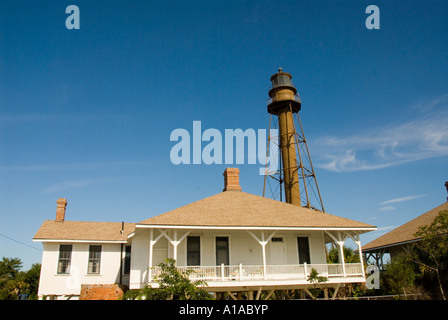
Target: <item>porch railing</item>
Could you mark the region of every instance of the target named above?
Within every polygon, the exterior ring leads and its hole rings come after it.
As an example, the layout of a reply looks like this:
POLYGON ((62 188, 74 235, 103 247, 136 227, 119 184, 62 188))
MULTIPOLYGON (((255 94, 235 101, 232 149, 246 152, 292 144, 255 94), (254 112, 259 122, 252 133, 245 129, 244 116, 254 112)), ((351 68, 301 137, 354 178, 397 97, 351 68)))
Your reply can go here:
MULTIPOLYGON (((262 265, 230 265, 208 266, 177 266, 178 270, 183 273, 189 270, 194 271, 189 275, 190 280, 228 281, 233 280, 296 280, 306 280, 312 269, 316 270, 320 276, 324 276, 329 278, 334 277, 363 276, 362 264, 358 263, 336 264, 305 264, 296 265, 267 265, 265 269, 262 265)), ((156 266, 151 269, 151 276, 152 280, 161 275, 161 268, 156 266)))

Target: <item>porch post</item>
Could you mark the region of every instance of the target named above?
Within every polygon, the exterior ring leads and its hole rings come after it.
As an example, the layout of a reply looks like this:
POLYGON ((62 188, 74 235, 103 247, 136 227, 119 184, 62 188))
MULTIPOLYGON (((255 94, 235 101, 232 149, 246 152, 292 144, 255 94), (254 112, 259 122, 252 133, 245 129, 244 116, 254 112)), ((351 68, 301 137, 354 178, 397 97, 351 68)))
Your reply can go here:
POLYGON ((173 243, 172 241, 173 247, 173 260, 174 258, 176 265, 177 263, 177 247, 179 243, 177 240, 177 230, 174 230, 173 243))
POLYGON ((160 234, 154 240, 154 229, 151 228, 150 231, 149 251, 148 271, 147 273, 148 275, 148 280, 146 281, 150 282, 152 279, 152 273, 153 255, 153 248, 154 246, 157 242, 166 232, 167 231, 159 230, 160 234))
POLYGON ((381 259, 381 269, 384 270, 384 265, 383 258, 385 251, 385 249, 382 249, 381 252, 380 261, 381 259))
POLYGON ((256 237, 255 234, 248 230, 247 231, 248 233, 252 235, 252 237, 262 246, 263 272, 263 276, 265 281, 267 279, 267 275, 266 268, 267 267, 266 262, 266 253, 265 246, 274 235, 277 231, 278 230, 276 230, 269 235, 267 239, 265 239, 265 236, 264 231, 261 231, 261 240, 256 237))
POLYGON ((262 241, 260 243, 262 246, 263 265, 263 275, 265 281, 267 279, 266 264, 266 251, 265 247, 267 243, 264 238, 264 231, 262 231, 262 241))
POLYGON ((345 241, 349 235, 345 235, 345 237, 338 231, 335 235, 333 234, 329 231, 325 231, 334 241, 337 245, 338 247, 339 261, 342 265, 343 276, 346 277, 346 272, 345 263, 343 246, 345 241))
POLYGON ((363 277, 365 277, 365 275, 364 264, 362 251, 361 244, 360 240, 356 241, 356 243, 358 247, 360 263, 361 263, 361 269, 363 277))
POLYGON ((338 241, 339 250, 339 259, 342 264, 343 274, 344 277, 346 277, 346 272, 345 263, 343 247, 344 242, 342 241, 338 241))
POLYGON ((359 234, 355 234, 352 236, 350 236, 352 239, 356 244, 358 248, 358 252, 361 266, 361 270, 363 277, 365 277, 365 273, 363 259, 363 255, 361 245, 360 236, 359 234))
POLYGON ((149 250, 149 251, 148 276, 148 280, 146 281, 150 282, 152 279, 152 271, 153 253, 153 247, 154 243, 153 238, 153 230, 151 227, 150 232, 149 250))
POLYGON ((173 239, 170 238, 166 233, 166 232, 163 234, 173 246, 173 258, 177 265, 177 246, 190 234, 191 230, 187 231, 179 240, 177 237, 177 230, 174 230, 173 237, 173 239))

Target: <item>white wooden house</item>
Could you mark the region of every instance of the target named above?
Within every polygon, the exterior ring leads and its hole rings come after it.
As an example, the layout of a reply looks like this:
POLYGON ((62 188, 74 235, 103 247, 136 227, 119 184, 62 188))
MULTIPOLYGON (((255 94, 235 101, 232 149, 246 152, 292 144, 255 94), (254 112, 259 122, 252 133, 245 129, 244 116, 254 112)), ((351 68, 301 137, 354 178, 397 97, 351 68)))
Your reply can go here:
MULTIPOLYGON (((43 248, 38 294, 39 298, 58 299, 78 299, 81 293, 81 285, 92 285, 105 286, 116 284, 128 285, 129 281, 130 251, 131 247, 126 236, 134 230, 135 224, 129 223, 97 222, 54 220, 45 220, 34 237, 34 241, 42 242, 43 248)), ((107 290, 116 290, 113 285, 107 290)))
POLYGON ((344 243, 349 237, 357 244, 360 258, 362 254, 359 235, 376 229, 374 226, 243 192, 239 186, 238 169, 227 169, 225 173, 225 184, 224 191, 215 195, 134 224, 110 224, 109 237, 105 237, 100 226, 95 230, 80 230, 82 237, 74 231, 62 241, 62 235, 71 223, 78 224, 82 222, 45 222, 33 239, 44 242, 44 250, 39 295, 79 295, 82 283, 98 281, 126 284, 130 289, 142 288, 148 285, 157 287, 156 278, 160 270, 157 265, 167 258, 175 258, 177 267, 182 270, 193 269, 192 279, 205 279, 208 285, 205 289, 215 293, 225 292, 229 293, 248 292, 250 297, 257 299, 262 291, 305 289, 312 286, 307 280, 307 276, 314 267, 321 276, 328 276, 328 281, 319 286, 325 288, 338 288, 344 284, 365 282, 364 263, 345 263, 342 252, 344 243), (77 266, 79 288, 67 289, 59 279, 58 266, 77 266), (102 243, 100 277, 88 274, 95 255, 91 247, 102 243), (325 245, 331 241, 340 249, 340 264, 327 264, 325 245), (65 242, 72 244, 72 261, 61 262, 65 242), (53 229, 56 225, 59 229, 49 236, 45 228, 53 229), (236 179, 226 179, 229 172, 236 174, 236 179))

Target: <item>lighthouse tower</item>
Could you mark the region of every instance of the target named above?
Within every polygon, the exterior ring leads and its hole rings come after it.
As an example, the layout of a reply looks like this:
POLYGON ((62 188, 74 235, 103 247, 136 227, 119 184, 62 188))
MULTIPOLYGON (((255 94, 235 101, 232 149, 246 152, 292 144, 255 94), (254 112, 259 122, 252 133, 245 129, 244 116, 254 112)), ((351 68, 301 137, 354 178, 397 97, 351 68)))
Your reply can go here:
POLYGON ((270 136, 267 150, 269 150, 269 143, 275 143, 279 148, 279 169, 274 172, 269 172, 265 177, 263 195, 265 195, 268 183, 270 191, 273 191, 273 197, 291 204, 310 208, 324 212, 323 204, 312 164, 311 159, 299 115, 301 108, 301 101, 296 88, 293 84, 291 74, 284 72, 280 67, 278 72, 271 76, 272 85, 269 91, 269 96, 267 109, 270 116, 269 129, 278 129, 279 135, 276 137, 270 136), (268 178, 272 178, 278 186, 273 189, 268 178))

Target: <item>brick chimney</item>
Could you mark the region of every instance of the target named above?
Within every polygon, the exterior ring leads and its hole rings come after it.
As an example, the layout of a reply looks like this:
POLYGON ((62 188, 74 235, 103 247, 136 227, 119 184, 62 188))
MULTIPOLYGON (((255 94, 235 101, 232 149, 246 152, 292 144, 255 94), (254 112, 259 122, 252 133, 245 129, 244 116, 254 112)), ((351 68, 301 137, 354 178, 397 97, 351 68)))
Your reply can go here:
POLYGON ((226 169, 223 174, 224 178, 224 187, 223 191, 241 191, 241 187, 239 184, 239 172, 240 172, 238 168, 226 168, 226 169))
POLYGON ((59 198, 57 201, 57 206, 56 217, 55 221, 59 222, 63 222, 65 219, 65 213, 67 204, 67 200, 64 198, 59 198))

